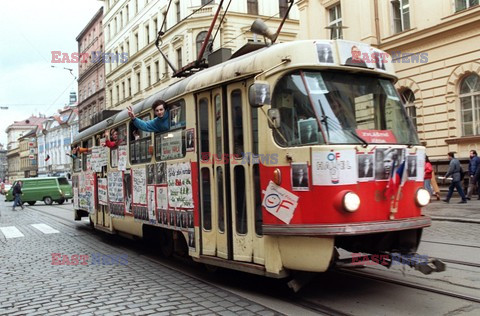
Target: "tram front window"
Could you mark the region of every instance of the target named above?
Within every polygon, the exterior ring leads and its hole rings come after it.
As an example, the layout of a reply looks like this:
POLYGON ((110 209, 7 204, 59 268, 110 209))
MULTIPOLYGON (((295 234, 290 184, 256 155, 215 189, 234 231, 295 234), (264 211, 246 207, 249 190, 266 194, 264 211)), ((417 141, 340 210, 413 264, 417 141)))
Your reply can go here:
POLYGON ((322 144, 326 143, 335 144, 359 144, 363 143, 406 144, 418 145, 418 138, 395 89, 392 82, 386 79, 364 74, 354 74, 343 72, 330 72, 298 71, 282 78, 277 85, 272 96, 272 107, 280 110, 281 128, 274 130, 275 140, 282 146, 296 146, 322 144))

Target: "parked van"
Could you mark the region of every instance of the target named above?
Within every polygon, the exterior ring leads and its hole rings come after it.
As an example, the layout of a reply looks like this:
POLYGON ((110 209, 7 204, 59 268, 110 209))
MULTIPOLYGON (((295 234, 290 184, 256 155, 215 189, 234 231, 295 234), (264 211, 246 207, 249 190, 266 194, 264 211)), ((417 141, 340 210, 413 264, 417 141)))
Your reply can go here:
POLYGON ((55 201, 59 204, 63 204, 67 200, 73 198, 72 187, 68 180, 64 177, 49 177, 45 178, 33 178, 17 179, 12 186, 12 188, 6 193, 6 201, 13 201, 14 197, 12 193, 13 188, 18 181, 22 181, 23 184, 22 189, 23 194, 22 197, 22 201, 30 205, 34 205, 38 201, 43 201, 45 204, 50 205, 55 201))

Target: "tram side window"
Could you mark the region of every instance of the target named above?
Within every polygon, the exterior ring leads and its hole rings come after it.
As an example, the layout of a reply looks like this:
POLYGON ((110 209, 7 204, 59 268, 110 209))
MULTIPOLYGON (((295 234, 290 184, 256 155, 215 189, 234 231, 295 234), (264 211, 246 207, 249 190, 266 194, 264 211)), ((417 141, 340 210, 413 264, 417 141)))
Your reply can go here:
POLYGON ((236 229, 237 233, 242 234, 246 234, 248 230, 247 227, 247 223, 246 192, 245 171, 244 166, 236 166, 234 169, 235 196, 236 216, 236 229))
POLYGON ((199 111, 200 135, 200 139, 199 143, 201 156, 200 156, 202 160, 207 160, 210 158, 209 139, 209 132, 208 99, 202 98, 199 102, 199 111))
MULTIPOLYGON (((129 137, 130 141, 130 160, 131 164, 143 163, 148 162, 151 160, 153 150, 152 146, 151 133, 149 132, 142 131, 136 128, 134 124, 131 121, 130 126, 130 133, 129 137)), ((150 120, 150 114, 138 118, 145 121, 150 120)))
MULTIPOLYGON (((87 171, 87 168, 91 167, 87 163, 89 160, 91 156, 91 152, 90 150, 85 153, 82 154, 82 167, 83 171, 87 171)), ((91 148, 93 144, 93 140, 92 139, 88 139, 87 141, 82 142, 82 146, 81 147, 89 149, 91 148)))
POLYGON ((169 109, 170 126, 168 131, 160 133, 155 133, 155 157, 157 161, 161 161, 182 158, 186 155, 186 129, 185 131, 186 123, 186 109, 184 100, 180 100, 172 104, 169 109))

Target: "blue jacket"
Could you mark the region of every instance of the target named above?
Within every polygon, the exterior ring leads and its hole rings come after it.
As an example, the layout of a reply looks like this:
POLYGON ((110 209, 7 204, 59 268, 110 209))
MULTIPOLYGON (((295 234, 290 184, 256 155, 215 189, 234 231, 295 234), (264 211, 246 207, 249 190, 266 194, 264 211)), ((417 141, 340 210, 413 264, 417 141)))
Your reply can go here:
POLYGON ((479 166, 480 162, 480 157, 476 156, 474 156, 474 157, 470 159, 468 167, 469 175, 475 175, 476 172, 479 166))
POLYGON ((450 160, 449 167, 449 168, 446 174, 445 173, 445 178, 449 177, 451 174, 452 178, 452 182, 457 182, 461 181, 461 175, 460 171, 461 169, 461 165, 458 159, 454 158, 450 160))
POLYGON ((167 111, 162 118, 156 117, 153 119, 148 121, 144 121, 140 119, 136 118, 133 120, 133 124, 140 130, 150 132, 161 132, 168 131, 170 126, 169 118, 169 114, 167 111))

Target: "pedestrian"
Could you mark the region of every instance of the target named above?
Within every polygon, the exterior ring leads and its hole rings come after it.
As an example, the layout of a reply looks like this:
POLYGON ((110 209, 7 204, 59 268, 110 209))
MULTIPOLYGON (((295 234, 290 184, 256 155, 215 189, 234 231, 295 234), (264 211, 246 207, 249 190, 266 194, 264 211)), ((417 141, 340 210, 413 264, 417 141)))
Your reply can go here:
POLYGON ((14 212, 16 205, 21 206, 22 209, 24 209, 22 199, 21 201, 21 196, 23 193, 21 187, 22 189, 22 182, 18 180, 14 187, 12 192, 14 197, 14 203, 12 209, 14 212))
POLYGON ((445 180, 448 176, 452 176, 452 181, 449 187, 449 190, 446 198, 444 202, 448 203, 453 194, 453 193, 455 187, 457 191, 463 200, 458 203, 467 203, 467 199, 463 191, 461 183, 462 179, 462 169, 459 160, 455 158, 453 152, 448 152, 448 158, 450 162, 449 164, 449 168, 447 172, 443 181, 445 182, 445 180))
POLYGON ((476 150, 470 150, 470 158, 468 166, 468 172, 469 178, 467 193, 467 199, 470 200, 473 193, 476 188, 478 179, 476 177, 477 170, 480 164, 480 157, 478 157, 476 150))
POLYGON ((424 178, 424 187, 430 194, 431 197, 433 194, 431 183, 433 169, 430 161, 429 160, 428 156, 426 156, 425 159, 424 178))

